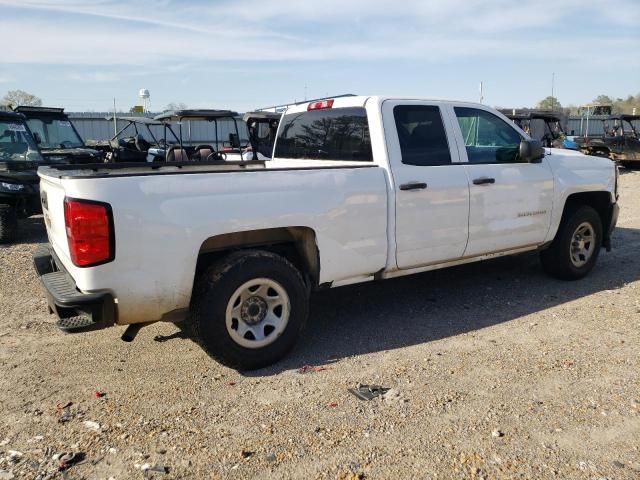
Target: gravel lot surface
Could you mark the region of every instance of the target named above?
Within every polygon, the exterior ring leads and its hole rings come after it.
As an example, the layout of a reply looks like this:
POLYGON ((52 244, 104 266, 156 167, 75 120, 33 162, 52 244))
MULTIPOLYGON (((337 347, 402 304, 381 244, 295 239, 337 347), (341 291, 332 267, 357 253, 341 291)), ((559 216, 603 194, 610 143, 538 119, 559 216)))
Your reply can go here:
POLYGON ((288 358, 271 368, 245 374, 218 365, 173 324, 156 324, 142 330, 135 343, 120 341, 121 327, 86 334, 66 335, 56 329, 31 265, 31 252, 46 236, 39 217, 23 222, 23 243, 0 248, 0 480, 15 478, 119 479, 140 478, 342 478, 475 478, 640 479, 640 172, 624 172, 621 176, 621 215, 611 254, 603 252, 594 272, 582 281, 567 283, 545 277, 534 255, 522 255, 394 280, 321 292, 313 297, 312 314, 305 338, 288 358), (360 383, 381 384, 394 389, 383 398, 361 401, 346 390, 360 383), (304 365, 322 367, 299 373, 304 365))

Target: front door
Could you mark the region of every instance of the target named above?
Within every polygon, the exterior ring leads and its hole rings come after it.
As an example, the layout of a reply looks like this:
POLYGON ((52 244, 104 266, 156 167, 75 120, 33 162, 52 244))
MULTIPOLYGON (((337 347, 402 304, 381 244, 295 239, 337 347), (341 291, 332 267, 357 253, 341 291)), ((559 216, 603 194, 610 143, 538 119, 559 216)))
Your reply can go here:
POLYGON ((396 219, 395 228, 397 267, 405 269, 457 259, 463 254, 468 239, 469 186, 464 166, 460 164, 455 142, 448 139, 447 131, 451 131, 439 104, 416 101, 395 101, 387 100, 382 105, 385 130, 394 186, 396 219))
POLYGON ((511 124, 489 111, 478 107, 453 107, 453 113, 458 122, 457 136, 461 156, 466 154, 470 191, 469 240, 464 256, 474 256, 540 244, 544 241, 550 225, 553 202, 553 174, 545 159, 540 163, 523 163, 519 158, 519 145, 523 137, 511 124))

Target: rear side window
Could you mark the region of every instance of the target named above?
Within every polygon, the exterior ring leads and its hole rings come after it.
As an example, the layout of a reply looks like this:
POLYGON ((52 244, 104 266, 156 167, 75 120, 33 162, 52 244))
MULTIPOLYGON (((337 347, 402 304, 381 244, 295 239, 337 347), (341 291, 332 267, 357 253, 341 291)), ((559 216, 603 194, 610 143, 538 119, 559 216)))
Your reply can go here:
POLYGON ((281 126, 279 131, 274 154, 279 158, 333 160, 356 161, 373 161, 368 122, 365 109, 360 107, 350 107, 348 108, 323 109, 285 115, 281 121, 281 126))
POLYGON ((451 164, 451 158, 446 134, 439 107, 418 105, 399 105, 394 108, 394 116, 401 149, 402 160, 404 164, 420 166, 434 166, 451 164))

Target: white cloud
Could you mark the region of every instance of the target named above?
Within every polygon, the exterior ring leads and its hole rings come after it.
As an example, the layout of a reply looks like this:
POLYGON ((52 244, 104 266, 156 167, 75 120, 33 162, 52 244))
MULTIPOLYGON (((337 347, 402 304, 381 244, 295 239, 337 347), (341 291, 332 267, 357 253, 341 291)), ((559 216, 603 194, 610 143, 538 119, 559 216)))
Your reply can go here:
POLYGON ((80 82, 94 82, 103 83, 114 82, 119 81, 121 77, 115 73, 107 72, 81 72, 77 73, 72 73, 68 75, 68 79, 80 82))
MULTIPOLYGON (((187 75, 192 65, 202 65, 225 61, 245 62, 258 61, 396 60, 436 61, 458 58, 479 58, 520 59, 524 57, 570 62, 581 62, 585 51, 591 53, 590 60, 599 66, 619 64, 638 54, 638 35, 626 39, 616 33, 616 26, 627 27, 640 19, 640 1, 619 0, 614 10, 625 15, 613 15, 609 4, 601 0, 541 0, 533 3, 508 0, 480 0, 472 3, 464 0, 431 1, 409 0, 325 0, 321 2, 268 0, 229 1, 193 4, 187 2, 103 0, 88 2, 76 0, 0 0, 0 4, 27 11, 40 10, 63 16, 60 23, 34 19, 18 22, 5 15, 0 22, 0 39, 21 38, 3 53, 3 63, 110 65, 126 65, 139 69, 162 66, 171 71, 184 71, 187 75), (576 36, 578 14, 597 18, 607 14, 608 30, 576 36)), ((97 81, 112 81, 109 76, 92 73, 97 81)))

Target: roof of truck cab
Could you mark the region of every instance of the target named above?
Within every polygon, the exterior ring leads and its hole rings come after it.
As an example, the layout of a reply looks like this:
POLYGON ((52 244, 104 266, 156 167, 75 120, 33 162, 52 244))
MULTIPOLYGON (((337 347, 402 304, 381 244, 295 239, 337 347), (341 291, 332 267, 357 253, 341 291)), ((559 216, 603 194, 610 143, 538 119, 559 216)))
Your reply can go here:
MULTIPOLYGON (((457 106, 467 106, 471 107, 476 106, 483 108, 488 108, 488 106, 474 102, 451 100, 423 97, 399 96, 365 96, 360 95, 356 96, 351 96, 337 97, 333 99, 328 98, 321 101, 333 100, 332 108, 363 107, 371 101, 381 104, 386 101, 402 101, 411 102, 415 101, 422 102, 435 102, 439 104, 453 104, 457 106)), ((295 113, 299 113, 307 111, 309 105, 317 101, 309 101, 303 103, 292 105, 285 112, 286 114, 295 113)))
POLYGON ((184 109, 180 110, 170 111, 164 112, 154 117, 154 120, 163 121, 172 121, 179 120, 184 118, 192 120, 216 120, 222 118, 231 118, 239 116, 237 112, 229 110, 198 109, 184 109))

